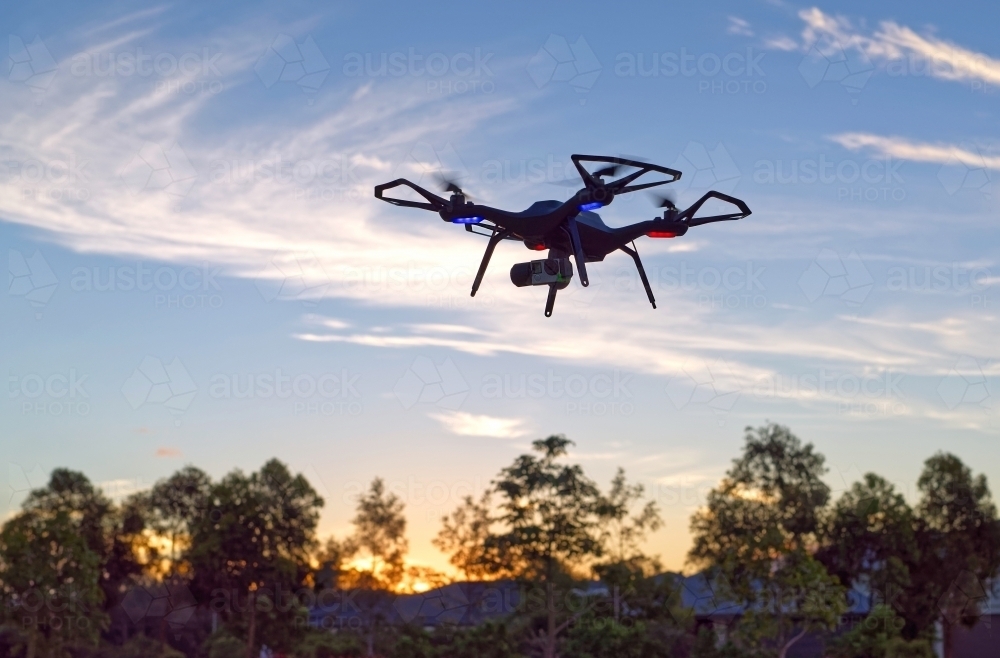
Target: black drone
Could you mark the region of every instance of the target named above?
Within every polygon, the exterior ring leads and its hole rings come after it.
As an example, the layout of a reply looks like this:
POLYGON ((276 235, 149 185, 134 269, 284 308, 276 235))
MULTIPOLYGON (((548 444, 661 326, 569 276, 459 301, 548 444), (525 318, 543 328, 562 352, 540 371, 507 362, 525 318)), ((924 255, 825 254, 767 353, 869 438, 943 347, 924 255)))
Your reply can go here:
POLYGON ((573 268, 568 256, 573 255, 583 287, 589 285, 586 263, 603 261, 606 255, 620 249, 634 260, 650 303, 656 308, 655 299, 634 243, 637 237, 672 238, 684 235, 690 227, 721 221, 739 220, 750 215, 751 211, 743 201, 716 191, 708 192, 686 210, 680 211, 669 198, 659 197, 659 207, 664 208, 663 216, 618 228, 608 227, 594 210, 608 205, 619 195, 674 182, 682 177, 680 171, 639 161, 615 157, 572 155, 572 160, 585 185, 567 201, 538 201, 522 212, 510 212, 471 202, 457 184, 442 178, 442 188, 452 194, 447 200, 405 179, 399 179, 374 187, 375 198, 400 206, 436 211, 444 221, 465 225, 466 231, 490 237, 470 294, 475 296, 496 245, 504 239, 521 241, 528 249, 536 251, 549 250, 548 258, 514 265, 509 275, 517 287, 541 285, 550 286, 544 314, 551 317, 557 291, 566 287, 573 275, 573 268), (734 205, 740 212, 697 218, 693 217, 705 202, 713 198, 734 205), (408 187, 424 198, 426 202, 385 197, 384 192, 400 186, 408 187), (648 173, 661 174, 669 178, 638 184, 632 183, 648 173), (583 162, 605 164, 603 168, 591 173, 583 166, 583 162), (605 182, 602 178, 616 176, 624 169, 635 170, 613 181, 605 182), (488 233, 474 229, 487 229, 488 233))

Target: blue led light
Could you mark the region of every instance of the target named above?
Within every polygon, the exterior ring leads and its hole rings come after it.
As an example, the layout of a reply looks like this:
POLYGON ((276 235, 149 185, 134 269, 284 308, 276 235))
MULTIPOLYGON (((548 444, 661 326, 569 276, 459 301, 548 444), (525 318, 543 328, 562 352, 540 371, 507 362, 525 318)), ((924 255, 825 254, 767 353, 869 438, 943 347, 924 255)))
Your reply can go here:
POLYGON ((460 217, 452 219, 452 223, 465 224, 477 224, 483 221, 485 218, 478 216, 472 216, 470 217, 460 217))
POLYGON ((602 207, 603 204, 599 202, 592 202, 584 204, 579 206, 579 210, 584 211, 588 211, 597 209, 602 207))

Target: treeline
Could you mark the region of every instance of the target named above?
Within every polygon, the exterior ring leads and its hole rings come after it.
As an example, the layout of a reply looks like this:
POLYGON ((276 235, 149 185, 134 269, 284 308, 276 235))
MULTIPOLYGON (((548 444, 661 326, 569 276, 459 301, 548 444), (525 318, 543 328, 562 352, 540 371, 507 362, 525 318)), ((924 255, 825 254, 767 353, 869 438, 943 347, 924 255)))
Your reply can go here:
POLYGON ((834 502, 823 478, 824 457, 779 424, 746 430, 744 450, 690 522, 695 540, 688 559, 703 575, 718 615, 683 604, 684 577, 664 573, 656 558, 642 552, 647 535, 662 526, 659 508, 620 469, 608 487, 602 487, 565 459, 570 440, 558 435, 534 442, 532 450, 500 471, 481 498, 468 497, 444 519, 435 542, 466 581, 493 581, 517 588, 518 604, 474 625, 446 623, 427 629, 392 615, 397 593, 448 584, 444 574, 407 565, 405 504, 377 478, 357 499, 352 534, 319 541, 316 528, 323 500, 304 478, 275 459, 249 474, 236 470, 217 480, 190 466, 115 504, 81 473, 57 468, 45 488, 31 491, 18 512, 0 529, 0 590, 3 596, 0 654, 25 657, 120 658, 145 657, 256 658, 264 650, 277 657, 332 658, 339 656, 450 657, 576 656, 730 658, 784 655, 806 635, 822 638, 828 655, 849 658, 927 657, 939 633, 949 657, 956 627, 976 625, 987 584, 1000 566, 1000 526, 987 483, 951 454, 928 458, 917 483, 920 498, 913 507, 884 479, 870 472, 834 502), (350 610, 354 624, 329 628, 321 616, 350 610), (865 598, 865 619, 853 619, 849 610, 850 591, 865 598))

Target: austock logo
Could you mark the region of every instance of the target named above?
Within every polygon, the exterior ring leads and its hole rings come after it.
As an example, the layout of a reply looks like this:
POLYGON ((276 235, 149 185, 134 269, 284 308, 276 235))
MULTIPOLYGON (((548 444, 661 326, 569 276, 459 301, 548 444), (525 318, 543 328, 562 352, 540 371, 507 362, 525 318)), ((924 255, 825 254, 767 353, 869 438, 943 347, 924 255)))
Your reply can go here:
MULTIPOLYGON (((562 35, 550 34, 547 40, 529 62, 527 68, 530 77, 539 89, 553 82, 567 82, 579 95, 588 92, 596 82, 602 71, 601 64, 584 37, 580 36, 572 45, 562 35)), ((579 98, 581 106, 586 103, 586 98, 579 98)))
POLYGON ((10 374, 8 378, 8 397, 16 402, 22 415, 85 416, 90 412, 89 395, 85 387, 88 375, 81 375, 72 367, 68 372, 43 375, 34 373, 23 376, 10 374))
POLYGON ((699 142, 691 141, 671 166, 682 171, 683 177, 673 186, 677 191, 682 193, 686 191, 703 192, 713 189, 727 194, 732 192, 740 181, 741 173, 726 148, 720 142, 711 151, 699 142))
POLYGON ((161 191, 175 197, 185 198, 191 190, 197 178, 198 174, 180 145, 174 142, 163 145, 151 142, 145 142, 121 172, 120 177, 133 195, 146 191, 161 191))
POLYGON ((40 319, 42 315, 41 310, 45 307, 58 285, 58 280, 41 253, 36 250, 32 256, 26 258, 19 250, 9 249, 8 254, 9 284, 8 294, 14 296, 21 296, 26 299, 37 309, 36 318, 40 319))
POLYGON ((296 43, 293 37, 285 34, 279 34, 259 59, 254 68, 258 77, 267 89, 279 82, 292 82, 299 86, 305 94, 315 94, 323 83, 330 71, 330 65, 311 36, 300 43, 296 43))
MULTIPOLYGON (((506 616, 514 613, 529 614, 545 613, 548 604, 545 587, 541 584, 507 583, 453 583, 427 592, 386 596, 364 590, 323 589, 319 592, 305 591, 297 597, 300 602, 313 601, 308 622, 311 626, 328 630, 343 629, 359 629, 369 624, 372 618, 430 626, 441 624, 459 624, 494 616, 506 616)), ((615 625, 630 626, 635 621, 626 613, 633 590, 596 584, 584 589, 572 588, 558 593, 555 598, 556 609, 561 613, 577 616, 584 612, 590 613, 585 620, 577 620, 576 624, 594 624, 598 629, 615 625)), ((218 596, 219 603, 223 603, 224 597, 218 596)))
POLYGON ((849 306, 859 306, 864 302, 874 285, 874 280, 858 254, 852 250, 844 260, 835 252, 829 249, 823 249, 800 277, 798 284, 811 303, 824 296, 836 296, 849 306))
POLYGON ((937 387, 937 392, 941 399, 949 410, 973 408, 980 411, 986 416, 986 424, 995 429, 1000 428, 1000 420, 994 407, 990 379, 987 375, 990 363, 967 355, 959 358, 955 364, 941 380, 937 387))
POLYGON ((197 386, 179 359, 175 357, 170 363, 165 365, 158 357, 146 356, 123 385, 121 391, 132 408, 136 410, 147 404, 162 404, 176 417, 175 426, 180 424, 179 417, 187 410, 197 393, 197 386))
POLYGON ((70 288, 75 292, 154 292, 153 299, 156 308, 219 308, 223 307, 222 288, 216 280, 223 268, 206 263, 199 267, 191 266, 177 268, 170 266, 147 267, 145 263, 138 261, 133 265, 124 265, 103 267, 76 267, 71 272, 70 288))
POLYGON ((690 407, 704 406, 712 410, 720 427, 724 426, 728 415, 742 395, 742 384, 729 363, 722 359, 711 362, 698 359, 690 359, 682 365, 681 373, 671 378, 666 386, 666 394, 677 410, 681 410, 690 407))
POLYGON ((620 77, 663 78, 667 79, 679 77, 698 80, 698 93, 721 94, 761 94, 767 91, 765 73, 760 64, 765 56, 764 52, 755 52, 751 46, 744 52, 731 52, 721 55, 711 52, 695 54, 682 47, 679 52, 648 53, 638 52, 626 52, 618 54, 615 61, 615 74, 620 77))
POLYGON ((407 370, 394 386, 393 393, 404 409, 408 410, 419 403, 432 404, 440 408, 454 410, 461 406, 469 392, 469 386, 461 373, 450 358, 436 366, 430 358, 421 356, 416 358, 407 370))
POLYGON ((481 396, 485 399, 536 399, 547 398, 565 401, 565 413, 587 416, 630 415, 635 411, 629 386, 632 375, 616 370, 588 376, 578 373, 562 374, 550 369, 544 372, 513 374, 488 374, 482 379, 481 396))
POLYGON ((91 180, 88 170, 89 160, 78 159, 75 153, 69 153, 64 157, 49 159, 28 158, 0 161, 0 182, 5 182, 15 187, 21 200, 80 202, 87 201, 90 197, 91 192, 88 186, 91 180))
POLYGON ((6 502, 8 508, 13 509, 15 500, 25 495, 30 491, 44 486, 47 480, 47 475, 37 462, 31 468, 12 462, 8 464, 8 486, 10 494, 6 502))
POLYGON ((852 104, 857 104, 859 94, 875 71, 875 67, 862 48, 855 44, 842 44, 837 40, 824 35, 812 45, 798 67, 799 72, 810 88, 814 88, 822 82, 838 83, 852 96, 851 100, 852 104))
POLYGON ((836 372, 822 368, 817 371, 793 374, 776 373, 759 378, 754 385, 754 395, 759 399, 787 399, 797 401, 816 400, 836 403, 839 414, 875 416, 902 415, 908 411, 902 386, 906 376, 901 373, 874 368, 862 375, 846 372, 836 372))
POLYGON ((937 177, 945 189, 946 193, 951 196, 963 191, 977 191, 987 198, 991 195, 993 187, 993 176, 990 170, 1000 167, 1000 159, 993 153, 988 152, 977 144, 965 143, 954 149, 952 153, 939 169, 937 177))
POLYGON ((261 270, 254 279, 255 286, 265 302, 280 301, 298 301, 307 306, 314 307, 324 298, 332 281, 318 257, 311 253, 275 254, 261 270))
POLYGON ((305 373, 297 374, 286 374, 279 368, 272 372, 264 372, 241 374, 214 374, 210 381, 208 391, 210 397, 217 400, 244 399, 262 400, 267 399, 292 400, 294 413, 298 415, 321 415, 325 416, 344 415, 360 415, 363 410, 361 395, 356 387, 361 375, 344 369, 337 373, 329 372, 314 375, 305 373))
POLYGON ((192 617, 197 607, 197 601, 186 584, 182 582, 166 582, 143 587, 134 587, 128 591, 121 601, 121 606, 133 623, 137 623, 146 618, 161 618, 175 631, 181 630, 192 617))
POLYGON ((21 82, 34 91, 40 93, 47 89, 57 73, 57 64, 41 39, 37 34, 33 41, 27 44, 19 37, 15 35, 9 35, 9 81, 14 82, 21 82))
POLYGON ((0 606, 14 615, 22 628, 47 629, 55 633, 85 631, 91 628, 93 611, 84 603, 85 599, 73 585, 64 583, 59 588, 31 587, 22 591, 7 591, 0 593, 0 606))
POLYGON ((496 90, 489 61, 495 53, 483 52, 480 48, 454 53, 435 52, 424 54, 411 47, 406 51, 371 53, 352 52, 345 55, 342 71, 346 77, 427 78, 426 92, 442 95, 478 93, 491 94, 496 90))
POLYGON ((971 618, 978 618, 983 614, 982 605, 989 601, 989 594, 982 580, 971 571, 962 570, 939 600, 937 606, 943 618, 950 624, 957 624, 964 619, 971 618))

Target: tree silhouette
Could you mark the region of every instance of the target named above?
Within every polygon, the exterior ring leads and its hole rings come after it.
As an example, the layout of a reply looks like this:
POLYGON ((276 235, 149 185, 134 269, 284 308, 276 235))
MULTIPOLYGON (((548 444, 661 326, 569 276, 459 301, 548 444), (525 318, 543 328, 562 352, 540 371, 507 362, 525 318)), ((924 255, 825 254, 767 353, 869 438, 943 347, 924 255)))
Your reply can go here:
POLYGON ((187 466, 165 479, 157 482, 148 494, 147 499, 151 527, 169 539, 170 550, 168 574, 173 575, 187 570, 187 565, 178 564, 178 558, 190 548, 191 538, 191 530, 197 519, 209 513, 211 481, 207 474, 192 466, 187 466))
POLYGON ((360 568, 359 586, 371 589, 394 590, 402 582, 405 571, 404 561, 409 546, 405 536, 406 519, 403 513, 405 506, 396 495, 387 492, 384 481, 380 478, 375 478, 366 492, 358 496, 355 516, 352 520, 355 529, 346 546, 364 561, 368 561, 369 569, 360 568))
POLYGON ((496 561, 489 565, 495 573, 515 573, 522 579, 540 583, 544 588, 544 627, 536 637, 545 658, 556 658, 559 637, 580 613, 573 614, 557 605, 557 587, 569 584, 570 571, 603 554, 598 515, 600 493, 595 483, 585 476, 579 465, 564 465, 557 462, 573 443, 562 435, 554 435, 533 442, 532 446, 539 456, 529 454, 518 456, 512 465, 503 469, 493 484, 500 498, 497 521, 501 529, 487 538, 487 556, 496 556, 496 561))
POLYGON ((911 604, 942 623, 945 658, 952 658, 954 630, 959 623, 971 628, 979 619, 981 602, 986 598, 983 583, 995 575, 1000 564, 1000 526, 985 475, 973 476, 970 469, 956 456, 948 453, 938 453, 926 461, 917 485, 922 495, 917 508, 917 536, 921 551, 914 579, 920 583, 920 595, 914 596, 911 604))
POLYGON ((691 525, 695 541, 688 558, 693 564, 710 569, 720 576, 726 592, 745 607, 738 629, 746 646, 772 645, 780 658, 810 629, 833 628, 846 607, 845 590, 810 553, 822 510, 829 497, 829 488, 821 480, 824 458, 783 426, 771 424, 755 429, 747 427, 743 455, 735 461, 720 485, 709 493, 706 506, 693 515, 691 525))
POLYGON ((87 542, 98 538, 81 531, 82 519, 78 509, 84 501, 94 502, 94 488, 87 488, 77 474, 71 474, 76 494, 62 487, 67 481, 68 472, 54 473, 49 488, 32 492, 24 510, 5 523, 0 534, 0 567, 3 573, 0 583, 6 604, 0 614, 9 615, 27 634, 26 658, 35 658, 39 649, 51 656, 76 642, 96 644, 100 629, 106 627, 107 617, 102 608, 104 594, 100 586, 102 570, 101 557, 87 542))
POLYGON ((257 472, 248 476, 240 471, 233 471, 211 487, 211 505, 209 510, 192 525, 192 546, 187 556, 195 575, 193 584, 197 592, 212 599, 213 610, 223 614, 233 626, 245 625, 247 658, 251 658, 258 643, 259 622, 265 623, 263 639, 273 647, 289 642, 289 636, 297 627, 292 620, 299 611, 292 593, 302 585, 309 571, 309 557, 315 546, 315 528, 323 501, 301 474, 293 476, 284 464, 272 458, 257 472), (265 619, 259 619, 258 612, 266 613, 265 619))
POLYGON ((441 517, 442 528, 432 542, 440 550, 449 555, 449 562, 461 571, 467 580, 514 576, 513 570, 507 569, 495 555, 488 555, 492 526, 498 520, 493 516, 491 491, 483 492, 479 501, 474 500, 472 496, 465 496, 460 506, 449 515, 441 517))
POLYGON ((859 584, 869 592, 869 606, 871 610, 879 603, 887 605, 898 613, 902 595, 911 586, 910 567, 917 558, 918 550, 914 528, 914 513, 903 497, 883 478, 873 473, 866 473, 861 482, 856 482, 840 498, 826 516, 820 532, 822 545, 817 556, 843 584, 859 584))

